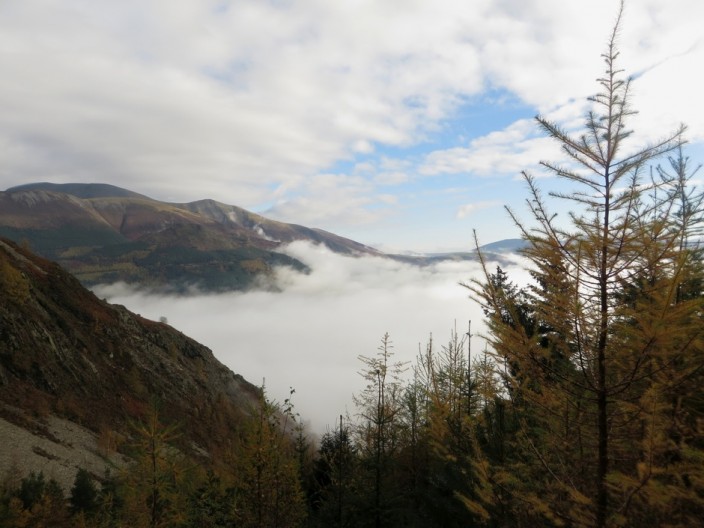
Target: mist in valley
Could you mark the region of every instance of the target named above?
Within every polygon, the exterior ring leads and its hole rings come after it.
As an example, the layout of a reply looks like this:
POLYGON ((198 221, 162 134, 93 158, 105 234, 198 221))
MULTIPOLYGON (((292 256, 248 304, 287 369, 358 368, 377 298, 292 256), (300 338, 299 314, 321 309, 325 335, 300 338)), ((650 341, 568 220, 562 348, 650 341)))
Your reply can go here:
MULTIPOLYGON (((395 361, 406 361, 413 365, 421 347, 425 348, 431 334, 436 347, 447 343, 454 328, 460 333, 466 333, 468 321, 472 320, 472 351, 480 354, 484 347, 481 309, 460 283, 481 275, 479 264, 473 261, 448 261, 420 267, 379 257, 350 257, 333 253, 324 247, 297 241, 285 248, 285 252, 308 265, 312 271, 306 274, 287 268, 278 268, 273 279, 279 291, 263 290, 182 296, 158 295, 135 290, 122 284, 96 287, 96 294, 153 320, 166 319, 170 325, 209 347, 220 361, 252 383, 265 385, 270 398, 281 403, 294 388, 292 401, 296 410, 312 432, 321 433, 334 426, 340 414, 356 415, 351 396, 364 388, 358 356, 374 356, 386 331, 390 334, 395 361)), ((520 259, 515 256, 505 258, 501 265, 515 282, 526 282, 527 274, 520 259)), ((497 263, 489 261, 488 266, 493 273, 497 263)))

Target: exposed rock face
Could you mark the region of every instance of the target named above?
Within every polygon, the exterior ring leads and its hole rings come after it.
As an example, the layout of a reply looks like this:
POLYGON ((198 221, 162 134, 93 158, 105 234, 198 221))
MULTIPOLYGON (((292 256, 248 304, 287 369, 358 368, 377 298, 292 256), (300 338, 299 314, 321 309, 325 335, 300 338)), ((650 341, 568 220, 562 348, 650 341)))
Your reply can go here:
MULTIPOLYGON (((152 405, 157 405, 162 421, 181 424, 181 447, 185 452, 213 460, 225 449, 243 414, 258 401, 258 389, 217 361, 210 350, 165 324, 148 320, 98 298, 58 265, 37 257, 7 239, 0 239, 0 418, 52 442, 50 422, 58 418, 67 420, 96 436, 94 442, 126 440, 130 433, 129 422, 141 419, 152 405)), ((48 453, 47 459, 62 456, 47 449, 48 444, 37 441, 38 453, 48 453)))
POLYGON ((111 448, 107 438, 73 422, 50 415, 39 418, 30 416, 24 411, 3 404, 2 414, 10 419, 0 418, 0 438, 2 442, 0 453, 0 469, 3 475, 16 471, 23 475, 32 472, 42 472, 47 479, 54 479, 59 483, 67 495, 72 485, 78 468, 86 469, 98 482, 105 476, 107 468, 113 474, 119 471, 129 462, 129 458, 111 448))

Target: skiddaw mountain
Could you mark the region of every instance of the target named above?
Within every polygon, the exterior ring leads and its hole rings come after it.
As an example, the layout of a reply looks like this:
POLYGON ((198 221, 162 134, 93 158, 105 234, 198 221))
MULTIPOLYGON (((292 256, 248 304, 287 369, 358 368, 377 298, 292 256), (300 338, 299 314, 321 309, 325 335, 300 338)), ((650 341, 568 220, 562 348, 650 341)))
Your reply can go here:
MULTIPOLYGON (((288 266, 303 272, 308 271, 307 265, 282 251, 287 244, 301 240, 324 245, 333 252, 356 256, 384 256, 417 265, 427 265, 444 260, 469 260, 477 258, 475 252, 410 255, 388 255, 368 246, 323 230, 274 221, 236 206, 207 199, 186 203, 166 203, 113 185, 80 183, 68 184, 36 183, 11 188, 0 194, 0 234, 60 264, 87 286, 123 282, 146 289, 182 293, 195 290, 207 292, 275 287, 271 279, 276 266, 288 266)), ((485 252, 497 254, 519 250, 522 241, 509 240, 485 246, 485 252)))
POLYGON ((273 221, 235 206, 223 204, 213 200, 202 200, 184 204, 165 203, 121 188, 103 184, 57 184, 40 183, 16 187, 0 193, 0 234, 27 246, 41 255, 59 263, 86 285, 121 281, 151 288, 184 291, 193 286, 205 291, 244 290, 269 275, 275 266, 286 265, 301 270, 307 268, 304 264, 278 251, 281 246, 296 240, 305 240, 326 245, 332 251, 349 254, 378 254, 374 249, 322 230, 273 221))

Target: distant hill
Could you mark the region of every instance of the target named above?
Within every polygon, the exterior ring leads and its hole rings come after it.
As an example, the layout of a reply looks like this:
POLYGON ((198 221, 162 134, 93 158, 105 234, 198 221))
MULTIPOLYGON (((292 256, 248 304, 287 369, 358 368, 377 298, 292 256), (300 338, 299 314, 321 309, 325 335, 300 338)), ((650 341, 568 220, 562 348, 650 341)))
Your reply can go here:
POLYGON ((130 435, 130 422, 143 419, 152 405, 158 405, 163 422, 181 424, 180 450, 206 465, 216 464, 236 432, 243 416, 259 399, 259 390, 216 360, 211 351, 166 324, 148 320, 99 299, 56 264, 40 258, 8 240, 0 238, 0 440, 0 476, 13 465, 23 470, 43 471, 66 485, 72 482, 77 465, 86 466, 100 479, 107 465, 120 465, 119 447, 130 435))
POLYGON ((29 247, 44 257, 57 261, 86 285, 122 281, 152 288, 184 291, 195 285, 202 290, 216 291, 248 288, 263 276, 270 274, 275 266, 286 265, 302 270, 306 269, 304 264, 278 251, 282 245, 298 240, 304 240, 322 244, 339 253, 358 255, 381 254, 375 249, 322 230, 273 221, 235 206, 209 200, 181 204, 161 202, 119 187, 102 184, 65 184, 35 183, 12 188, 0 193, 0 234, 29 247))
MULTIPOLYGON (((387 256, 396 260, 415 265, 426 266, 445 261, 475 261, 479 259, 476 250, 473 251, 415 254, 395 254, 387 256)), ((503 263, 507 261, 507 256, 517 253, 526 247, 526 242, 521 239, 505 239, 499 241, 480 246, 479 250, 487 257, 503 263)))
POLYGON ((499 241, 487 244, 480 247, 480 251, 487 253, 516 253, 526 248, 528 243, 522 239, 505 239, 499 241))

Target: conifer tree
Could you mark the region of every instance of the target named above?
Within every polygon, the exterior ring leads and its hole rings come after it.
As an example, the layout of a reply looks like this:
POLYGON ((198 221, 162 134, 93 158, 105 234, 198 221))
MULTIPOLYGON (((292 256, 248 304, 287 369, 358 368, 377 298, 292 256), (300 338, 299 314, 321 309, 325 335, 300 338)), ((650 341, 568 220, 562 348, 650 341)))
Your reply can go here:
POLYGON ((353 525, 355 495, 359 492, 355 488, 357 469, 357 456, 356 449, 352 441, 350 425, 345 423, 341 414, 339 424, 334 430, 324 434, 321 439, 314 467, 315 488, 312 499, 312 509, 320 526, 329 526, 340 527, 353 525))
MULTIPOLYGON (((569 193, 549 193, 553 199, 570 201, 572 209, 566 221, 551 212, 534 178, 524 171, 529 190, 528 205, 535 225, 528 227, 509 209, 529 245, 524 254, 530 259, 534 281, 528 300, 530 317, 526 318, 520 301, 491 280, 484 261, 486 280, 472 283, 472 290, 487 309, 490 340, 496 360, 505 364, 512 405, 518 419, 513 472, 522 478, 504 484, 532 521, 601 527, 628 524, 633 515, 634 502, 647 509, 646 490, 658 483, 656 467, 666 463, 665 442, 672 420, 665 417, 678 414, 678 386, 698 376, 697 364, 701 364, 701 296, 678 300, 688 270, 694 270, 695 255, 683 245, 684 214, 677 215, 676 198, 691 195, 675 178, 646 179, 648 164, 657 157, 681 147, 684 127, 653 143, 635 147, 627 123, 634 112, 630 105, 630 81, 618 67, 617 38, 623 10, 623 3, 604 55, 606 69, 585 119, 583 131, 575 134, 541 116, 536 119, 541 129, 560 144, 567 160, 563 163, 541 162, 551 174, 574 185, 569 193)), ((683 209, 691 219, 702 212, 683 209)))
POLYGON ((42 471, 38 473, 32 472, 22 480, 14 498, 10 500, 8 511, 5 514, 5 518, 0 519, 2 525, 11 528, 21 528, 29 526, 39 528, 62 528, 71 525, 62 488, 53 478, 46 481, 42 471))
POLYGON ((87 470, 80 468, 77 473, 71 491, 69 499, 72 513, 84 512, 86 514, 91 515, 97 508, 98 492, 94 483, 87 470))
POLYGON ((376 356, 358 356, 364 367, 359 373, 367 383, 365 389, 358 395, 354 397, 354 402, 358 409, 362 422, 358 428, 357 433, 360 457, 368 470, 369 481, 368 488, 371 492, 369 512, 376 528, 389 525, 390 521, 391 503, 398 498, 397 490, 393 489, 390 484, 394 483, 392 462, 401 446, 401 427, 400 414, 402 407, 402 383, 401 376, 407 365, 402 362, 393 362, 393 346, 388 332, 383 337, 376 356))
POLYGON ((454 329, 447 344, 436 353, 431 339, 419 361, 420 378, 425 387, 427 400, 425 437, 428 451, 427 488, 424 500, 430 520, 426 525, 447 527, 473 525, 488 519, 488 512, 478 497, 485 487, 484 458, 478 449, 476 438, 477 414, 476 379, 470 385, 469 362, 464 350, 469 344, 454 329), (475 393, 474 399, 468 397, 475 393))
POLYGON ((178 525, 183 522, 186 509, 185 502, 187 497, 188 471, 183 455, 173 445, 180 436, 177 424, 163 425, 156 409, 153 405, 144 420, 132 424, 134 439, 132 446, 131 457, 135 461, 126 469, 122 483, 123 513, 130 524, 137 527, 153 528, 178 525))
POLYGON ((283 407, 268 400, 263 387, 258 404, 251 410, 251 414, 244 422, 233 462, 235 482, 234 489, 234 514, 238 526, 257 528, 271 527, 278 528, 292 528, 301 525, 305 517, 305 504, 299 476, 298 459, 291 436, 295 421, 290 398, 285 400, 283 407))
POLYGON ((221 479, 210 470, 189 498, 188 519, 186 524, 187 528, 223 528, 235 525, 233 506, 233 490, 224 485, 221 479))

